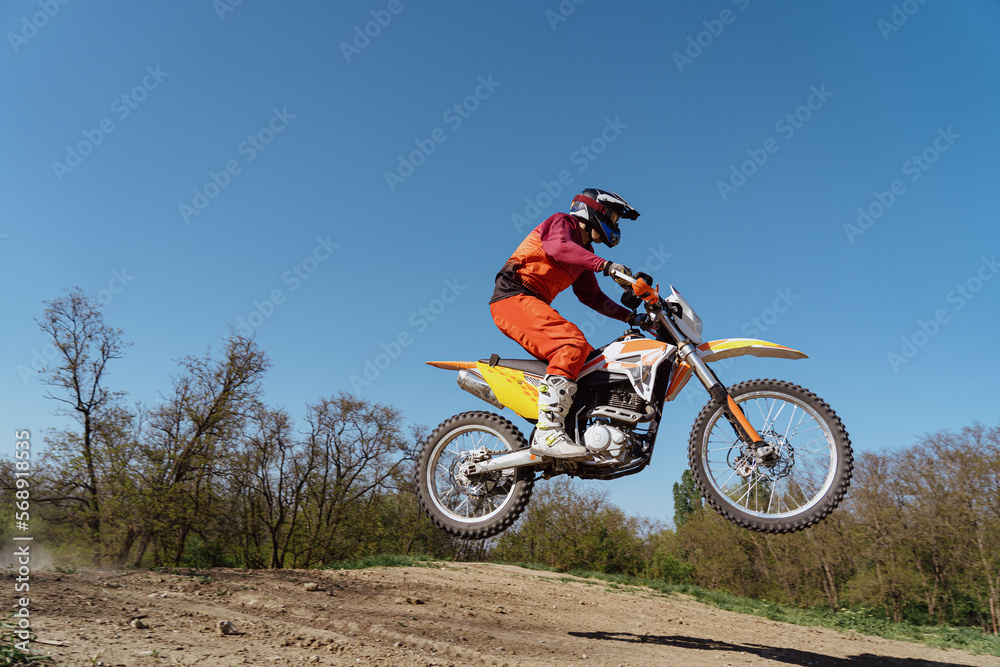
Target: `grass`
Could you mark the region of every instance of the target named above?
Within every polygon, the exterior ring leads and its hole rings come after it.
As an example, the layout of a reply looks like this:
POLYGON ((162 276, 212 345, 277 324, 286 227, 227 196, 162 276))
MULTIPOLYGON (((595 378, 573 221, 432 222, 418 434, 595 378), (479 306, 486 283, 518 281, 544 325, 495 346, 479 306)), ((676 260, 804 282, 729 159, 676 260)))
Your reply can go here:
POLYGON ((514 562, 504 563, 503 564, 531 570, 553 572, 563 572, 557 568, 534 563, 514 562))
POLYGON ((437 559, 424 555, 400 555, 382 554, 358 559, 341 561, 325 564, 320 569, 328 570, 333 569, 343 569, 347 570, 364 569, 383 567, 433 567, 437 559))
MULTIPOLYGON (((14 633, 19 630, 18 624, 11 612, 4 620, 0 621, 0 665, 29 665, 44 661, 51 661, 50 657, 30 652, 24 652, 18 648, 16 644, 24 642, 14 633)), ((35 639, 35 633, 31 632, 31 640, 35 639)))

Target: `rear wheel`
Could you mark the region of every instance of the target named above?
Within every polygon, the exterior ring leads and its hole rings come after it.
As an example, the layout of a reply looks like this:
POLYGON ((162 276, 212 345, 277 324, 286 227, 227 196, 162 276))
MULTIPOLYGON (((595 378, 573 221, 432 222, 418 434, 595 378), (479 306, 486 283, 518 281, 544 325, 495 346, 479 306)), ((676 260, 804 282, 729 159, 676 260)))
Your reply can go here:
POLYGON ((462 466, 472 461, 527 448, 528 444, 518 428, 508 420, 493 413, 476 411, 463 413, 444 421, 423 444, 417 463, 417 493, 422 509, 437 526, 454 536, 467 539, 482 539, 498 534, 510 526, 524 510, 532 492, 534 477, 532 469, 521 467, 469 476, 463 473, 462 466))
POLYGON ((833 410, 820 398, 802 387, 778 380, 752 380, 730 387, 729 393, 773 452, 760 457, 740 440, 725 417, 723 407, 713 399, 702 409, 689 436, 689 464, 698 487, 706 501, 723 516, 740 526, 761 532, 782 533, 798 531, 817 523, 837 507, 846 493, 853 472, 853 456, 847 432, 833 410))

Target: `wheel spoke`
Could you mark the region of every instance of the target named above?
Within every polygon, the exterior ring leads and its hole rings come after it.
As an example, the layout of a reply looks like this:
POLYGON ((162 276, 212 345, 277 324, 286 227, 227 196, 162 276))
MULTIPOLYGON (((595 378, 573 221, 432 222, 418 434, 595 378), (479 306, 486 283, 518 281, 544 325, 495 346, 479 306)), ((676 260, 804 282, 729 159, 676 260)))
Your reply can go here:
POLYGON ((771 406, 771 410, 769 412, 768 418, 765 422, 764 427, 765 430, 771 430, 771 425, 777 422, 779 418, 787 403, 781 401, 781 405, 778 410, 777 414, 774 414, 772 419, 771 415, 773 412, 774 406, 778 404, 778 401, 774 401, 771 406))
POLYGON ((787 436, 790 438, 801 435, 808 432, 819 429, 822 430, 823 426, 817 423, 816 425, 808 429, 802 431, 796 430, 787 436))
POLYGON ((467 477, 460 471, 459 461, 470 463, 478 459, 468 458, 474 452, 483 452, 497 454, 513 450, 507 439, 500 433, 486 426, 473 424, 458 429, 443 437, 430 456, 427 465, 431 476, 427 478, 434 507, 452 520, 461 523, 471 523, 483 521, 505 510, 516 489, 516 473, 512 471, 488 473, 467 477))
POLYGON ((753 488, 752 484, 746 487, 746 492, 736 500, 740 504, 745 504, 744 500, 748 498, 753 488))
POLYGON ((799 430, 802 426, 803 422, 807 422, 807 419, 815 424, 815 420, 804 410, 802 410, 802 415, 799 420, 795 425, 795 426, 789 430, 791 431, 786 433, 786 437, 790 438, 800 432, 799 430))
MULTIPOLYGON (((793 406, 792 412, 789 417, 788 425, 785 430, 783 437, 787 439, 789 438, 789 431, 792 427, 791 425, 795 415, 796 410, 799 410, 798 406, 793 406)), ((796 428, 800 425, 804 418, 808 415, 803 411, 802 417, 799 420, 800 423, 796 424, 796 428)))
MULTIPOLYGON (((809 446, 817 442, 826 441, 827 439, 825 433, 807 443, 799 446, 799 448, 804 448, 809 446)), ((821 450, 816 450, 819 451, 821 450)))
POLYGON ((721 481, 721 485, 724 487, 728 486, 729 483, 737 473, 735 470, 730 469, 729 474, 726 479, 721 481))
MULTIPOLYGON (((760 415, 762 419, 766 422, 767 417, 760 406, 760 399, 755 399, 753 402, 757 408, 760 415)), ((767 401, 765 399, 765 405, 767 405, 767 401)))
POLYGON ((774 447, 776 459, 760 460, 750 459, 746 462, 753 466, 750 477, 741 480, 736 470, 742 449, 739 438, 733 438, 721 407, 717 409, 704 433, 701 458, 710 486, 716 490, 717 495, 752 515, 763 517, 776 517, 799 513, 821 499, 833 481, 832 469, 836 460, 833 441, 827 427, 813 407, 781 391, 760 390, 737 399, 746 415, 755 415, 751 421, 768 444, 774 447))

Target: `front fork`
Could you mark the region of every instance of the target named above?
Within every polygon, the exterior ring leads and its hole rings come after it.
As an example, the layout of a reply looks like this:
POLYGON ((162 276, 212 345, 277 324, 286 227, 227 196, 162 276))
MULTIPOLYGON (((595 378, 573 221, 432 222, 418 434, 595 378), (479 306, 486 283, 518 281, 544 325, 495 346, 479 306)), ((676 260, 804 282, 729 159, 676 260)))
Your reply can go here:
POLYGON ((677 328, 671 319, 662 311, 655 316, 659 323, 667 329, 679 344, 678 353, 682 361, 690 367, 712 397, 719 405, 723 406, 724 413, 740 440, 749 446, 759 460, 766 463, 777 457, 777 452, 766 443, 749 421, 738 404, 734 400, 724 385, 708 365, 697 353, 697 349, 677 328))

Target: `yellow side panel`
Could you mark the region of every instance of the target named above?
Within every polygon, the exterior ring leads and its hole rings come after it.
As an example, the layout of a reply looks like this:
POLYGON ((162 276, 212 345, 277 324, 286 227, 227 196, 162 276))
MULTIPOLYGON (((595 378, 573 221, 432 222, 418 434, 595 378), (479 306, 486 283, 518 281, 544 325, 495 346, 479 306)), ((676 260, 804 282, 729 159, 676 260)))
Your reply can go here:
POLYGON ((538 418, 538 391, 536 386, 526 381, 524 372, 502 367, 491 367, 488 363, 478 362, 476 366, 486 382, 490 385, 500 402, 522 417, 534 420, 538 418))

